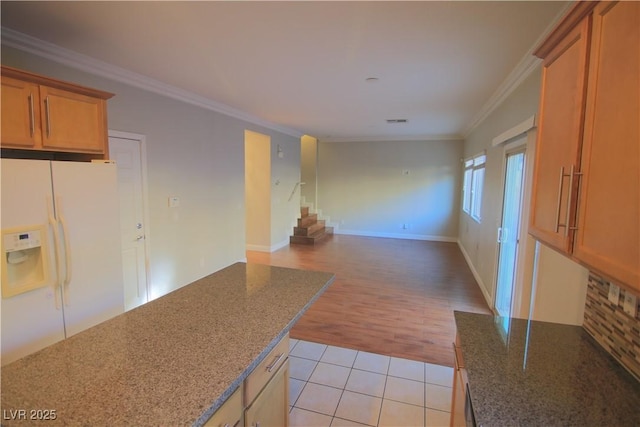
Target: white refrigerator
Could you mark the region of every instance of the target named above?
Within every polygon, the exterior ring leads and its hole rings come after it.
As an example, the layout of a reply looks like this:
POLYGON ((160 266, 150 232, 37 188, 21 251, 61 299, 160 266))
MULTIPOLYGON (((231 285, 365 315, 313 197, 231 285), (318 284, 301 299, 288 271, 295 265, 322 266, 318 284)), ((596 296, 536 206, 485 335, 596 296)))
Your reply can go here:
POLYGON ((119 219, 119 203, 116 164, 100 163, 7 159, 1 159, 1 226, 3 233, 2 266, 4 270, 1 306, 1 361, 4 365, 124 312, 124 294, 119 219), (42 278, 34 289, 19 291, 13 295, 5 289, 14 271, 27 265, 28 257, 15 254, 32 253, 28 250, 10 253, 11 239, 21 239, 29 234, 16 231, 40 228, 42 240, 41 254, 46 263, 40 263, 42 278))

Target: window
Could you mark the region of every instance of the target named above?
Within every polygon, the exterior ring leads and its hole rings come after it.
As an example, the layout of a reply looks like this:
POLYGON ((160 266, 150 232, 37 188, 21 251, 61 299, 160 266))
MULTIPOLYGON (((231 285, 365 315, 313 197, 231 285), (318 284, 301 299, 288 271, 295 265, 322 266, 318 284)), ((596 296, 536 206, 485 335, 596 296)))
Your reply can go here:
POLYGON ((477 221, 480 222, 481 218, 481 207, 483 186, 486 158, 486 154, 480 154, 465 161, 464 167, 463 190, 463 211, 468 214, 477 221))

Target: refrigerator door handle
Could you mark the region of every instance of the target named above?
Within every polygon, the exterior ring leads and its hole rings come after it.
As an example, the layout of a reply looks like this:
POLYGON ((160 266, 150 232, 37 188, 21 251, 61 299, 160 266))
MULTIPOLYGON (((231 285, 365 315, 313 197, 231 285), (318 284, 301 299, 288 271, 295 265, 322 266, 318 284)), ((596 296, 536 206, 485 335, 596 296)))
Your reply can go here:
POLYGON ((60 238, 59 233, 59 224, 53 213, 53 202, 51 197, 47 196, 48 217, 48 221, 53 233, 53 242, 56 266, 55 279, 53 286, 53 291, 55 299, 55 303, 56 309, 61 310, 60 293, 59 291, 61 282, 60 278, 61 272, 61 259, 59 247, 60 238))
POLYGON ((68 232, 67 224, 64 216, 62 212, 62 202, 60 197, 56 197, 56 212, 58 216, 59 221, 62 226, 62 228, 64 239, 65 261, 66 262, 65 269, 65 278, 63 284, 64 287, 63 292, 63 297, 64 305, 68 307, 68 297, 67 295, 69 286, 72 276, 72 264, 71 255, 70 240, 68 232))

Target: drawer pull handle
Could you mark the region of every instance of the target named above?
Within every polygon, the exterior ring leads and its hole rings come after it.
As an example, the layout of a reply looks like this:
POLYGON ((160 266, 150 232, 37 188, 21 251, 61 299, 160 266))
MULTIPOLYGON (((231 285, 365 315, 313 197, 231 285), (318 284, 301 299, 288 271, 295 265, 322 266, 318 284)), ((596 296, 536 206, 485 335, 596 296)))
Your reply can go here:
POLYGON ((573 189, 574 175, 574 165, 571 165, 569 176, 569 194, 566 212, 564 232, 564 237, 568 237, 569 233, 570 223, 570 212, 572 193, 573 189))
POLYGON ((46 128, 47 133, 47 137, 50 137, 51 133, 51 127, 50 110, 49 97, 48 95, 45 99, 44 104, 45 104, 46 120, 47 130, 46 128))
POLYGON ((458 354, 459 348, 454 342, 453 344, 454 355, 455 361, 455 366, 456 370, 464 369, 464 365, 460 363, 460 359, 461 361, 462 359, 458 354))
POLYGON ((559 229, 560 225, 561 227, 560 221, 561 203, 562 199, 561 199, 563 187, 563 180, 566 175, 565 175, 564 171, 564 167, 561 167, 560 172, 560 176, 558 188, 558 195, 556 215, 555 229, 555 233, 558 233, 559 229))
POLYGON ((277 365, 284 355, 284 353, 279 354, 281 355, 276 356, 274 361, 269 365, 266 367, 266 371, 269 372, 271 372, 274 368, 277 365))
POLYGON ((30 133, 31 137, 33 137, 35 133, 35 116, 34 109, 33 96, 31 92, 28 97, 29 103, 29 107, 30 133))

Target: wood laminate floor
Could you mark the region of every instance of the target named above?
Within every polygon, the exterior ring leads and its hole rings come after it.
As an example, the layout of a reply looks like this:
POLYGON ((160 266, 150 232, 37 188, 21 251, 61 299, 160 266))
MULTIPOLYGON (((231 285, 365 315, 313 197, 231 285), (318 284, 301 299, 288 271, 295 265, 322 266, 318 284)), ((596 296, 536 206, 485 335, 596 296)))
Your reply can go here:
POLYGON ((334 235, 313 246, 291 245, 272 253, 247 251, 248 262, 336 273, 335 281, 301 318, 289 333, 293 338, 441 365, 453 366, 452 343, 455 337, 454 310, 487 313, 491 312, 457 244, 453 243, 338 235, 334 235))

